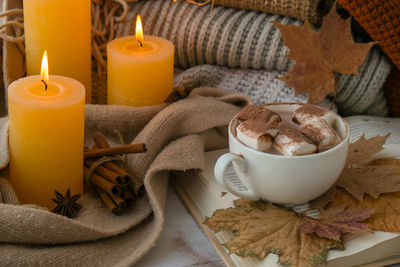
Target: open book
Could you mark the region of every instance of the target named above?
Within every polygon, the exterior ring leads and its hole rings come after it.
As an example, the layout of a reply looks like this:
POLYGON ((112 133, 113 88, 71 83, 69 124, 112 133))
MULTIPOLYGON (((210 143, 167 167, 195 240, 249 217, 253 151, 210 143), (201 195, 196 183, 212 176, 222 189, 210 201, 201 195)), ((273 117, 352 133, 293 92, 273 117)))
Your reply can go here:
MULTIPOLYGON (((223 232, 215 233, 203 224, 204 218, 212 215, 215 210, 232 207, 234 201, 237 197, 229 193, 222 193, 227 191, 220 186, 214 177, 214 166, 219 156, 229 151, 225 149, 205 153, 206 168, 201 173, 189 174, 177 174, 171 179, 172 183, 178 194, 186 206, 227 266, 257 266, 278 267, 278 255, 270 254, 263 260, 253 257, 242 258, 236 255, 229 255, 222 245, 233 237, 232 232, 223 232)), ((353 266, 383 266, 400 262, 400 234, 374 231, 376 232, 355 236, 349 236, 345 242, 346 250, 330 250, 328 256, 328 266, 332 267, 353 266)), ((353 116, 345 118, 350 126, 350 138, 352 143, 365 132, 367 138, 378 135, 385 135, 391 133, 384 150, 376 155, 376 157, 393 157, 400 158, 400 119, 386 118, 367 116, 353 116)), ((231 166, 225 174, 233 185, 239 188, 244 186, 237 177, 231 166)), ((308 204, 298 205, 295 209, 306 209, 308 204)))

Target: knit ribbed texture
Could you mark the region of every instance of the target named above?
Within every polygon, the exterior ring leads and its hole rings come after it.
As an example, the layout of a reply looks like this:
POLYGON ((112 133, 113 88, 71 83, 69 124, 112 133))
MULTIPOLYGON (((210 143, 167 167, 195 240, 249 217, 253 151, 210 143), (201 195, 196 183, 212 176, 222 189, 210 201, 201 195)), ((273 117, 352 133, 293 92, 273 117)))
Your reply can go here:
MULTIPOLYGON (((269 74, 265 71, 276 71, 282 74, 290 69, 293 62, 285 56, 290 52, 284 44, 279 31, 270 21, 277 21, 284 24, 302 25, 301 21, 292 18, 250 11, 236 10, 231 8, 215 7, 211 14, 208 8, 200 7, 183 2, 176 2, 170 7, 169 1, 157 0, 149 0, 133 5, 126 24, 122 25, 118 35, 130 34, 131 24, 139 11, 143 18, 146 34, 162 36, 175 44, 175 64, 179 67, 184 69, 204 64, 220 65, 232 68, 253 69, 248 71, 221 69, 218 73, 214 73, 215 69, 210 66, 187 70, 194 81, 211 86, 218 86, 233 91, 229 84, 235 84, 236 91, 250 94, 253 98, 262 97, 254 100, 258 103, 262 103, 274 101, 275 97, 269 97, 268 88, 273 88, 280 83, 271 77, 275 77, 277 73, 269 74), (196 75, 205 72, 202 77, 208 77, 200 82, 196 75), (263 70, 258 72, 252 70, 263 70)), ((365 62, 360 69, 360 76, 352 75, 341 75, 340 79, 337 102, 339 110, 343 115, 364 114, 384 116, 388 114, 387 104, 384 97, 383 86, 391 67, 390 63, 385 56, 376 48, 372 48, 365 62)), ((294 91, 285 89, 280 95, 287 94, 285 98, 290 98, 294 91)))
POLYGON ((388 103, 391 116, 400 117, 400 70, 397 68, 392 68, 392 70, 389 75, 384 85, 385 89, 386 96, 388 103))
POLYGON ((283 81, 276 79, 279 74, 278 72, 271 72, 263 70, 252 70, 232 69, 225 67, 210 65, 202 65, 183 71, 175 71, 174 87, 180 87, 193 88, 201 86, 209 87, 210 86, 221 88, 234 93, 239 93, 250 96, 256 105, 277 102, 294 102, 307 103, 307 95, 300 95, 294 96, 294 90, 286 85, 283 81))
POLYGON ((282 71, 288 71, 292 62, 284 56, 289 52, 284 45, 279 31, 270 21, 277 21, 284 24, 291 24, 302 25, 301 21, 288 17, 251 11, 240 10, 215 6, 211 14, 209 8, 201 7, 181 1, 177 1, 170 7, 169 1, 159 0, 146 0, 132 6, 131 10, 126 23, 121 25, 119 36, 129 34, 131 30, 131 22, 135 20, 137 14, 140 13, 144 22, 144 30, 145 34, 160 36, 172 41, 175 46, 175 63, 177 67, 186 68, 204 64, 212 64, 245 69, 249 68, 282 71))
POLYGON ((319 24, 323 15, 324 15, 328 12, 334 1, 332 0, 282 0, 278 1, 274 0, 214 0, 214 4, 227 7, 250 10, 259 11, 287 16, 299 19, 303 21, 308 20, 312 23, 319 24))
POLYGON ((388 116, 388 108, 386 99, 385 99, 383 86, 391 69, 391 65, 387 57, 382 53, 378 47, 373 47, 366 59, 359 69, 360 75, 340 75, 336 103, 342 116, 347 116, 357 114, 373 115, 384 116, 388 116))
POLYGON ((379 42, 379 45, 397 67, 400 68, 400 0, 337 0, 360 24, 370 35, 375 40, 379 42))

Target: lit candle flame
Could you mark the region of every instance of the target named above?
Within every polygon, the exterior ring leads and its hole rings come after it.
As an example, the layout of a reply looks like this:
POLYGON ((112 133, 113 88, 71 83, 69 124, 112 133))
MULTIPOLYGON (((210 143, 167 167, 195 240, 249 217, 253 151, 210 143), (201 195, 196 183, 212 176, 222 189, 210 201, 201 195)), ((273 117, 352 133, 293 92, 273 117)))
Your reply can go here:
POLYGON ((143 32, 142 21, 140 15, 138 14, 136 22, 136 41, 141 45, 139 46, 143 46, 144 40, 143 32))
POLYGON ((47 84, 49 80, 48 64, 47 51, 45 50, 42 58, 41 71, 41 82, 43 82, 45 86, 45 91, 47 91, 47 84))

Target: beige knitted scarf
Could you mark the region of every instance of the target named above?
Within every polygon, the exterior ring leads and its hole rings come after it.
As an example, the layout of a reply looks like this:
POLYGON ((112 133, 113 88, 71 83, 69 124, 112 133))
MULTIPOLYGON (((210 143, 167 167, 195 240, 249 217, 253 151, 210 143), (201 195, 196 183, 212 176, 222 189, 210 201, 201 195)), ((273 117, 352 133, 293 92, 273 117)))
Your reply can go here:
MULTIPOLYGON (((166 195, 170 170, 179 171, 203 169, 203 151, 227 146, 226 126, 232 117, 245 105, 250 103, 249 98, 242 95, 234 95, 222 90, 213 88, 197 88, 192 91, 189 97, 169 105, 140 108, 121 106, 86 105, 85 132, 85 140, 91 140, 92 134, 100 130, 108 137, 111 143, 118 141, 113 131, 118 130, 126 142, 145 142, 148 149, 147 153, 129 156, 128 165, 130 170, 143 180, 146 192, 126 214, 119 216, 110 213, 95 194, 86 193, 79 202, 84 206, 76 219, 69 219, 32 205, 18 205, 17 199, 6 178, 0 178, 0 260, 0 266, 23 266, 27 265, 42 266, 130 266, 150 250, 158 238, 163 226, 166 195), (47 245, 38 246, 34 244, 47 245)), ((0 151, 7 151, 7 123, 4 118, 0 123, 0 151)), ((0 157, 0 163, 4 167, 8 160, 8 155, 3 153, 0 157)))

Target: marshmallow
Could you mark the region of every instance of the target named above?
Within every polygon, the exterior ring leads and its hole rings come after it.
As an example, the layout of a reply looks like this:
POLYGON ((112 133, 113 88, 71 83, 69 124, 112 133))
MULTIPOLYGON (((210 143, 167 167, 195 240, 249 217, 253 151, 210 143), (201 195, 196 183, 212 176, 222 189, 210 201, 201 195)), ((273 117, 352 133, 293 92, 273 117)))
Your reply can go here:
POLYGON ((279 129, 269 124, 268 124, 261 120, 248 120, 238 124, 240 125, 236 128, 238 141, 239 140, 245 145, 256 150, 265 152, 271 148, 273 143, 273 138, 279 133, 279 129))
POLYGON ((307 124, 302 127, 301 132, 306 136, 313 142, 318 145, 318 151, 321 152, 325 151, 333 147, 339 143, 341 139, 337 134, 328 124, 325 120, 317 120, 312 122, 312 124, 307 124))
POLYGON ((261 120, 273 126, 277 127, 280 125, 281 119, 279 115, 271 110, 262 106, 248 105, 237 115, 237 117, 241 122, 249 120, 261 120))
POLYGON ((284 155, 289 156, 296 156, 312 154, 317 152, 317 148, 315 144, 299 131, 294 129, 287 128, 280 131, 280 132, 276 137, 274 141, 274 146, 278 151, 284 155))
POLYGON ((334 112, 314 105, 308 104, 302 106, 294 111, 292 119, 296 122, 301 125, 310 124, 314 121, 321 120, 321 119, 325 121, 330 125, 328 126, 332 126, 336 119, 336 116, 334 112))

